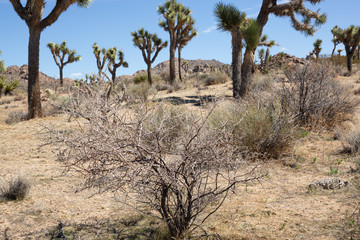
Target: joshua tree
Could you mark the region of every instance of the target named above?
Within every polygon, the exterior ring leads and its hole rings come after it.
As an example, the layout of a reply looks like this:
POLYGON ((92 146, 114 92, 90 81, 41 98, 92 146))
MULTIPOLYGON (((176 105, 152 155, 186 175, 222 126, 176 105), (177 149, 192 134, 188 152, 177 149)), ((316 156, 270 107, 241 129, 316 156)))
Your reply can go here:
POLYGON ((105 48, 100 49, 96 42, 95 42, 92 47, 93 48, 93 52, 95 56, 97 64, 98 72, 98 76, 99 80, 100 80, 103 73, 103 70, 105 66, 107 59, 107 52, 105 48))
POLYGON ((144 60, 147 65, 148 81, 149 84, 152 85, 151 68, 152 63, 154 63, 154 62, 157 57, 159 53, 163 48, 167 47, 168 43, 167 41, 163 42, 160 38, 158 38, 156 34, 151 34, 147 31, 145 31, 142 27, 140 30, 132 32, 131 34, 133 37, 133 41, 135 46, 136 46, 141 50, 142 54, 144 60), (151 55, 155 52, 154 56, 152 58, 151 55))
POLYGON ((43 116, 42 112, 39 79, 39 52, 41 32, 47 27, 53 24, 58 19, 62 12, 66 11, 72 4, 77 3, 81 7, 88 7, 92 0, 57 0, 54 7, 47 17, 43 18, 44 9, 46 5, 44 0, 27 0, 25 7, 21 0, 9 0, 11 3, 15 11, 21 19, 25 21, 29 29, 28 61, 29 70, 28 83, 28 116, 30 119, 43 116))
POLYGON ((340 45, 340 41, 334 36, 332 40, 331 40, 334 45, 334 47, 332 51, 331 57, 333 57, 337 46, 339 43, 340 45))
POLYGON ((259 51, 258 49, 258 56, 260 60, 260 66, 261 72, 264 72, 264 65, 265 55, 265 51, 264 49, 260 49, 259 51))
MULTIPOLYGON (((289 0, 289 2, 278 4, 276 0, 262 0, 262 4, 258 15, 256 20, 259 25, 259 36, 261 36, 264 27, 267 23, 269 19, 269 15, 273 14, 280 17, 289 17, 291 21, 293 26, 297 31, 301 31, 307 34, 312 35, 316 29, 315 30, 315 26, 325 23, 326 19, 326 15, 315 12, 310 10, 304 6, 304 2, 308 2, 312 4, 316 4, 321 2, 325 0, 289 0), (302 22, 298 21, 296 18, 297 15, 304 17, 304 21, 302 22), (314 22, 310 21, 314 19, 314 22)), ((255 49, 247 48, 244 57, 244 61, 242 67, 242 74, 241 92, 241 97, 245 95, 247 91, 248 83, 250 80, 252 75, 253 55, 257 47, 253 48, 255 49)))
POLYGON ((188 72, 190 66, 188 60, 184 60, 181 65, 181 66, 186 73, 188 72))
POLYGON ((158 13, 163 16, 165 20, 160 20, 159 24, 165 31, 169 32, 170 38, 170 42, 169 46, 170 50, 170 84, 175 84, 176 75, 175 60, 175 55, 176 49, 179 45, 178 39, 180 39, 180 29, 186 29, 188 24, 192 26, 194 21, 191 15, 191 10, 175 0, 167 0, 164 4, 158 7, 158 13))
MULTIPOLYGON (((263 73, 267 72, 266 71, 270 56, 270 48, 275 45, 279 45, 275 43, 276 42, 272 40, 268 41, 268 37, 267 35, 263 35, 261 38, 259 43, 258 46, 263 46, 267 47, 267 49, 264 57, 263 58, 263 62, 261 63, 262 69, 261 68, 262 72, 263 73)), ((260 56, 260 55, 264 55, 264 51, 263 53, 259 53, 259 58, 260 56)))
POLYGON ((245 13, 240 12, 233 4, 226 4, 221 2, 216 4, 214 10, 214 14, 217 19, 218 24, 217 27, 218 29, 223 31, 230 32, 232 37, 232 70, 233 92, 233 97, 238 99, 239 94, 241 74, 242 58, 243 37, 241 31, 241 27, 244 23, 246 19, 245 13))
POLYGON ((189 22, 181 28, 179 29, 178 34, 177 45, 178 49, 178 53, 179 79, 182 80, 181 69, 181 52, 182 50, 188 43, 193 37, 197 36, 198 33, 194 28, 195 21, 191 18, 189 22))
POLYGON ((113 48, 109 48, 106 52, 106 54, 108 62, 108 69, 111 74, 111 81, 109 84, 109 88, 107 94, 107 98, 108 100, 115 84, 116 78, 116 72, 118 68, 122 66, 123 67, 127 68, 128 67, 128 63, 125 61, 124 60, 124 53, 120 49, 118 52, 116 47, 111 47, 113 48), (119 60, 117 63, 116 60, 119 60))
POLYGON ((316 57, 316 59, 319 59, 319 56, 322 49, 321 47, 322 41, 321 39, 316 39, 316 40, 313 44, 314 48, 313 51, 316 57))
POLYGON ((55 44, 52 42, 48 43, 47 45, 51 52, 53 56, 53 58, 56 64, 59 68, 60 74, 60 85, 63 86, 63 69, 67 64, 75 62, 81 60, 81 56, 77 56, 76 54, 76 50, 70 50, 66 45, 66 41, 63 41, 62 44, 55 44), (65 60, 66 55, 67 56, 67 60, 65 60))
POLYGON ((352 62, 353 56, 358 45, 359 45, 360 39, 360 26, 356 26, 352 25, 351 26, 345 29, 344 30, 336 26, 331 30, 335 38, 339 41, 344 44, 347 58, 347 66, 349 74, 351 74, 352 70, 352 62))
POLYGON ((357 47, 357 58, 359 61, 360 57, 360 42, 359 45, 357 47))

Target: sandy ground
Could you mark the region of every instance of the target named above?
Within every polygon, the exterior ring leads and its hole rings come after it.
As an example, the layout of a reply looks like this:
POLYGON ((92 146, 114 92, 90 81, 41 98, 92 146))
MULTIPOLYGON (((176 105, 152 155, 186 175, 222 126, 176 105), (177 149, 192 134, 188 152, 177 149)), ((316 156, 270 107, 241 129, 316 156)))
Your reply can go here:
MULTIPOLYGON (((347 172, 354 166, 354 160, 347 155, 335 155, 334 153, 341 149, 341 143, 331 138, 331 133, 310 133, 308 136, 298 141, 293 151, 282 159, 266 163, 265 167, 270 174, 260 182, 240 187, 236 193, 224 203, 221 209, 217 212, 205 223, 204 228, 209 232, 217 233, 224 239, 313 239, 322 240, 341 239, 343 222, 347 212, 353 211, 356 203, 351 179, 355 176, 347 172), (309 193, 307 186, 316 180, 330 177, 330 167, 336 167, 340 171, 335 176, 350 182, 348 187, 336 190, 317 190, 309 193)), ((23 201, 13 202, 0 202, 0 239, 5 239, 5 231, 8 239, 50 239, 47 233, 61 222, 68 225, 85 223, 94 220, 115 220, 135 213, 130 209, 116 202, 111 193, 92 196, 92 192, 74 192, 82 181, 81 177, 63 172, 63 168, 49 147, 39 148, 44 137, 42 125, 53 125, 63 129, 72 127, 73 122, 68 122, 64 116, 46 118, 22 122, 12 125, 3 124, 10 111, 26 108, 24 102, 12 101, 7 104, 0 105, 0 176, 5 180, 18 175, 27 177, 32 185, 29 195, 23 201)), ((231 95, 231 82, 217 86, 213 86, 201 91, 195 89, 163 95, 162 98, 188 100, 186 107, 197 109, 197 95, 231 95)), ((355 85, 355 79, 343 78, 342 80, 355 85)))

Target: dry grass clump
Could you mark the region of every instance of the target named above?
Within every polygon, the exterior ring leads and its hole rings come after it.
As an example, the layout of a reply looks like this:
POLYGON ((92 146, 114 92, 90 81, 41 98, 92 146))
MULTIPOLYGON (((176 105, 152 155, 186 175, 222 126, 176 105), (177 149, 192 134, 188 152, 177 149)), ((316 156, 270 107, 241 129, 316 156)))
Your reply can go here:
POLYGON ((269 75, 268 74, 266 75, 258 73, 256 74, 255 74, 250 84, 249 89, 249 93, 257 92, 261 92, 268 91, 270 92, 274 90, 275 84, 275 80, 269 75))
POLYGON ((202 85, 207 86, 219 84, 225 83, 229 81, 230 81, 230 79, 228 75, 224 73, 220 72, 209 72, 211 73, 206 73, 198 75, 197 78, 198 78, 198 82, 202 85))
POLYGON ((245 103, 231 102, 226 102, 218 106, 209 118, 210 123, 215 127, 221 127, 225 126, 228 134, 232 133, 235 137, 234 144, 242 146, 253 155, 269 158, 277 158, 291 147, 296 135, 295 127, 292 121, 291 116, 282 111, 281 105, 279 101, 274 100, 265 104, 254 100, 245 103))
POLYGON ((297 65, 284 72, 288 81, 282 81, 282 87, 280 94, 283 100, 283 105, 285 109, 295 116, 299 123, 306 126, 313 127, 324 126, 333 127, 337 124, 349 119, 353 114, 358 103, 358 101, 353 100, 351 97, 350 87, 337 82, 334 78, 335 74, 332 70, 332 66, 326 61, 320 62, 312 62, 303 66, 297 65))
POLYGON ((6 124, 12 124, 28 120, 28 113, 22 110, 15 110, 17 111, 12 111, 8 114, 8 118, 5 121, 6 124))
POLYGON ((17 201, 21 200, 25 198, 29 191, 31 186, 30 182, 26 178, 19 176, 17 178, 9 179, 11 180, 7 183, 2 183, 0 186, 0 200, 1 198, 7 201, 17 201))

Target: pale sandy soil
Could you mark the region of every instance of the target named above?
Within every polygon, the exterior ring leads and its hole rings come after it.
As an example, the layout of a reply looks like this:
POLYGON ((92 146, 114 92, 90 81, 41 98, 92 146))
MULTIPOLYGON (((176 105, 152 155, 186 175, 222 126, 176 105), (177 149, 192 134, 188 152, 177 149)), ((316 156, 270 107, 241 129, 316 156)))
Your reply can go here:
MULTIPOLYGON (((220 210, 211 217, 204 226, 207 231, 217 233, 224 239, 311 239, 324 240, 341 239, 343 222, 348 211, 352 211, 355 207, 354 188, 351 181, 354 176, 349 173, 350 167, 355 167, 353 159, 345 155, 333 155, 342 148, 340 142, 332 139, 332 133, 312 133, 297 142, 294 150, 282 159, 267 163, 265 167, 270 174, 260 182, 240 187, 236 194, 226 201, 220 210), (319 190, 312 192, 307 192, 307 186, 314 181, 323 178, 330 177, 330 166, 339 168, 338 177, 351 182, 348 187, 337 190, 319 190)), ((111 193, 103 195, 96 195, 90 198, 92 192, 83 192, 75 193, 76 188, 82 181, 81 177, 63 172, 62 166, 48 147, 39 148, 44 136, 41 125, 53 125, 61 129, 70 128, 74 122, 68 122, 66 117, 48 117, 43 119, 27 121, 11 125, 3 124, 10 110, 25 109, 25 103, 13 101, 9 104, 0 105, 0 177, 8 179, 19 174, 28 178, 32 184, 31 193, 21 202, 0 202, 0 239, 3 239, 5 230, 9 239, 51 239, 46 234, 61 221, 67 225, 86 223, 95 219, 102 221, 119 219, 136 213, 114 200, 111 193)), ((205 90, 194 89, 161 95, 162 98, 175 97, 191 100, 191 96, 206 95, 222 96, 231 94, 230 88, 231 82, 217 86, 211 86, 205 90)), ((340 80, 356 85, 355 79, 345 77, 340 80)), ((191 102, 185 106, 194 109, 199 108, 191 102)))

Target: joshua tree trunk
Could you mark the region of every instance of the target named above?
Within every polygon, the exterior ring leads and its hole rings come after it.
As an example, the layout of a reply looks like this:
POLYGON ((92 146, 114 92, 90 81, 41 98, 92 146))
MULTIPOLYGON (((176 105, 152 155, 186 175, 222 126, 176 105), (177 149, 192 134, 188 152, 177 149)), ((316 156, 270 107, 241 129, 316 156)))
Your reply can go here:
POLYGON ((180 81, 182 81, 181 66, 181 49, 179 46, 178 51, 178 63, 179 77, 180 81))
POLYGON ((173 85, 175 83, 176 77, 175 57, 176 45, 175 33, 171 34, 170 35, 170 78, 169 80, 171 85, 173 85))
POLYGON ((359 61, 360 57, 360 44, 357 48, 357 58, 359 61))
POLYGON ((60 67, 60 85, 63 86, 63 81, 64 83, 63 78, 63 67, 60 67))
POLYGON ((147 70, 148 80, 148 84, 151 85, 152 85, 152 81, 151 70, 151 63, 148 63, 147 66, 147 70))
POLYGON ((336 49, 336 45, 334 43, 334 47, 332 51, 331 57, 333 57, 336 49))
POLYGON ((263 71, 266 72, 268 63, 270 56, 270 48, 268 47, 266 51, 264 62, 264 66, 263 71))
POLYGON ((29 73, 28 80, 28 108, 29 118, 31 119, 35 118, 39 118, 43 116, 42 112, 41 101, 40 91, 39 76, 39 51, 40 43, 41 29, 34 27, 29 27, 29 35, 28 58, 28 64, 29 70, 28 68, 29 73))
POLYGON ((244 62, 241 69, 241 83, 240 87, 239 94, 240 97, 244 97, 246 95, 248 88, 249 83, 251 82, 251 78, 253 73, 253 55, 252 51, 246 49, 244 57, 244 62))
POLYGON ((352 61, 353 55, 350 50, 346 49, 347 62, 347 66, 349 74, 351 75, 352 71, 352 61))
POLYGON ((242 43, 241 33, 239 28, 236 28, 236 31, 232 32, 232 70, 233 90, 233 96, 234 98, 238 98, 240 97, 239 93, 240 89, 240 82, 242 74, 241 70, 242 66, 242 46, 241 41, 242 43))

